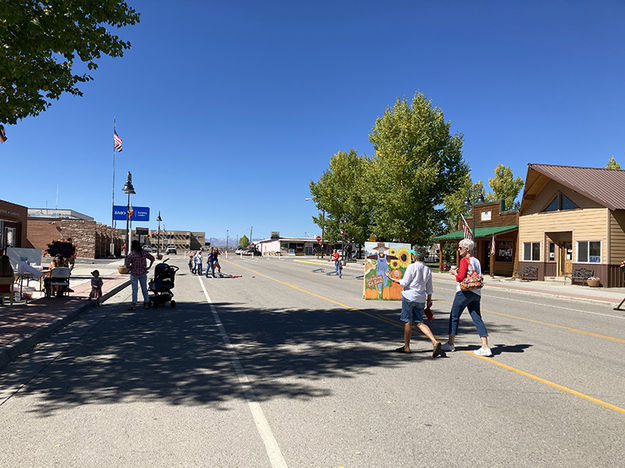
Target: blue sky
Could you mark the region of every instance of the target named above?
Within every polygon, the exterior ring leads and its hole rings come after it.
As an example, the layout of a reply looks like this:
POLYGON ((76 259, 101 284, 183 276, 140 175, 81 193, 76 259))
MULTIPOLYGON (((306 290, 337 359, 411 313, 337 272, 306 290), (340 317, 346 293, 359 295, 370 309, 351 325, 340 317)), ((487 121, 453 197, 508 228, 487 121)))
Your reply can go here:
POLYGON ((66 95, 39 116, 5 126, 9 140, 0 146, 4 176, 0 188, 0 198, 31 207, 55 207, 58 184, 58 206, 89 214, 101 222, 110 223, 112 180, 112 137, 113 115, 125 149, 117 154, 116 201, 126 200, 121 190, 128 170, 132 171, 135 190, 133 204, 161 211, 166 228, 205 231, 208 237, 242 236, 254 228, 254 238, 268 236, 272 230, 293 237, 320 233, 310 217, 316 212, 308 190, 309 181, 318 179, 336 151, 354 148, 361 154, 373 152, 367 136, 376 119, 398 97, 410 98, 419 90, 441 107, 454 132, 464 134, 464 157, 471 167, 473 179, 487 182, 497 164, 504 163, 524 179, 529 162, 603 167, 612 154, 625 168, 625 1, 543 1, 513 2, 419 1, 193 1, 129 0, 141 14, 141 23, 118 32, 133 45, 122 59, 103 58, 81 97, 66 95))

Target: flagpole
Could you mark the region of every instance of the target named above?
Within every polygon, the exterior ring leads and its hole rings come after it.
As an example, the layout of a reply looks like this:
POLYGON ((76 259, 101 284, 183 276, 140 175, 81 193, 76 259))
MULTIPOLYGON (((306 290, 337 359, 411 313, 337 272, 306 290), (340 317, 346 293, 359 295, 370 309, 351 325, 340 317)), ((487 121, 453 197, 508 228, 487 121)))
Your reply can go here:
MULTIPOLYGON (((114 256, 114 237, 115 233, 114 232, 115 228, 114 211, 114 203, 115 181, 115 145, 113 145, 113 165, 112 188, 112 209, 111 213, 112 219, 111 225, 112 229, 111 242, 111 255, 114 256)), ((114 116, 114 135, 116 131, 116 119, 114 116)))

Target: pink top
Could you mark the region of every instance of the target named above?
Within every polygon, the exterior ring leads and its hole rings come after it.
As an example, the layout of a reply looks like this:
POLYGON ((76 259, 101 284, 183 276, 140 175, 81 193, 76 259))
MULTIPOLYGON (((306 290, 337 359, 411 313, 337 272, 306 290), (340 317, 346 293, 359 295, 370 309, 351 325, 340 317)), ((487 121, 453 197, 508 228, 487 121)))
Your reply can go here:
POLYGON ((147 259, 154 261, 154 257, 150 254, 146 252, 140 253, 135 251, 131 251, 128 255, 126 259, 125 264, 129 269, 129 273, 134 276, 141 276, 147 274, 148 269, 147 266, 147 259))

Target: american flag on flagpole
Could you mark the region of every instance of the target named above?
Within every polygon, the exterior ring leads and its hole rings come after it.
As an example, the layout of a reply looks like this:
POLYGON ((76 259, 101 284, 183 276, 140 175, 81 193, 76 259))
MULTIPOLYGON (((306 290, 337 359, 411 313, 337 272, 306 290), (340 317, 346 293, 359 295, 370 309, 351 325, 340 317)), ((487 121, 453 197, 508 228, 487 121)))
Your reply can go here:
POLYGON ((496 252, 496 245, 494 236, 493 234, 491 241, 491 247, 490 252, 491 256, 494 256, 496 252))
POLYGON ((463 215, 461 214, 462 219, 463 223, 464 237, 466 239, 472 239, 472 236, 470 227, 469 227, 467 222, 463 215))
POLYGON ((114 149, 120 152, 122 151, 122 140, 118 135, 116 132, 116 130, 114 130, 114 149))

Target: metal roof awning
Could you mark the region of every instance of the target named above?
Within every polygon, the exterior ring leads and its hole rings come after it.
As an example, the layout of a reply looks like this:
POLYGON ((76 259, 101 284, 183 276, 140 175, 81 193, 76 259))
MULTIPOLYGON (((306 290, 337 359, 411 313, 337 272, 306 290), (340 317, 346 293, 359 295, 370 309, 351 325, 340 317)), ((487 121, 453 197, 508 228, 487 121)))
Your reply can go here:
MULTIPOLYGON (((487 237, 498 234, 506 232, 513 231, 518 229, 518 225, 508 225, 506 226, 484 227, 483 228, 479 227, 475 229, 475 238, 487 237)), ((434 237, 434 241, 456 240, 464 239, 464 230, 459 230, 440 236, 434 237)))

